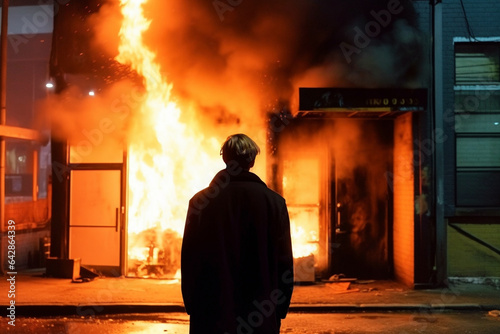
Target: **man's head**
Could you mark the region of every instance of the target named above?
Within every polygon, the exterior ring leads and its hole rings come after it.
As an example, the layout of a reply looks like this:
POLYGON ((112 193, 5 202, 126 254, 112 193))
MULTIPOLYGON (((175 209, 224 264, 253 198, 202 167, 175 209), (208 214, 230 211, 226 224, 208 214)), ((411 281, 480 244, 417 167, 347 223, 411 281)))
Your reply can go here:
POLYGON ((242 169, 248 170, 253 166, 255 161, 256 155, 260 153, 260 149, 256 143, 250 138, 244 134, 235 134, 228 137, 222 146, 221 150, 220 152, 226 165, 233 161, 237 162, 242 169))

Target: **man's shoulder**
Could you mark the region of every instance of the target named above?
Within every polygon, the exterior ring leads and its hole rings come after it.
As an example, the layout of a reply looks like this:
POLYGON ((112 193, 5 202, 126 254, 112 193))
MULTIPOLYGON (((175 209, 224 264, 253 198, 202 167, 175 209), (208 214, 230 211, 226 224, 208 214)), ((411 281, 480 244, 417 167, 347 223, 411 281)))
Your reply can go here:
POLYGON ((248 173, 249 175, 250 176, 243 180, 234 180, 237 181, 241 181, 239 182, 235 182, 238 186, 251 188, 268 196, 274 199, 279 200, 283 200, 284 202, 284 198, 278 193, 267 186, 265 182, 260 179, 257 175, 252 173, 248 173))
POLYGON ((191 197, 190 201, 196 200, 198 198, 206 196, 206 193, 210 191, 211 186, 210 186, 201 190, 196 193, 191 197))
POLYGON ((285 199, 278 193, 271 189, 255 174, 248 172, 231 175, 225 171, 221 171, 213 179, 209 186, 197 192, 191 199, 191 201, 199 202, 204 200, 217 198, 222 193, 230 194, 236 191, 244 189, 253 193, 262 195, 276 202, 280 202, 285 203, 285 199))
POLYGON ((266 186, 266 191, 269 195, 270 196, 271 196, 277 199, 278 200, 285 201, 284 197, 280 195, 280 194, 273 190, 267 187, 266 186))
POLYGON ((270 202, 276 204, 274 205, 282 206, 286 206, 286 202, 283 196, 280 195, 280 194, 264 185, 260 189, 260 190, 268 200, 270 202))

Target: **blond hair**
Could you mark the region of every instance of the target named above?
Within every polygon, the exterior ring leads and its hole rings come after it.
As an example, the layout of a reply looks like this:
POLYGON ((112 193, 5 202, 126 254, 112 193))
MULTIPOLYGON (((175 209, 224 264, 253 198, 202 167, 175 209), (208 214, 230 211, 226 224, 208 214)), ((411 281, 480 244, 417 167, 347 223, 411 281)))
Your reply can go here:
POLYGON ((226 165, 234 161, 238 163, 242 168, 246 169, 250 169, 254 164, 256 156, 260 153, 260 148, 251 138, 244 134, 235 134, 228 137, 222 146, 220 152, 226 165))

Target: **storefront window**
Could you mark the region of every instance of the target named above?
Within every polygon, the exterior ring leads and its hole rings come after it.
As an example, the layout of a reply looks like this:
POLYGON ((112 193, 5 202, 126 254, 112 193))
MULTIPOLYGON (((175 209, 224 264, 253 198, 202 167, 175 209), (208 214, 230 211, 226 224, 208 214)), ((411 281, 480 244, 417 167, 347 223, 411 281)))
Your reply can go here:
POLYGON ((478 42, 469 42, 465 43, 455 43, 455 81, 457 85, 478 84, 500 84, 500 73, 499 69, 500 57, 500 43, 478 42))
POLYGON ((5 195, 8 197, 33 197, 33 169, 34 147, 30 142, 15 140, 6 140, 6 161, 5 184, 5 195))

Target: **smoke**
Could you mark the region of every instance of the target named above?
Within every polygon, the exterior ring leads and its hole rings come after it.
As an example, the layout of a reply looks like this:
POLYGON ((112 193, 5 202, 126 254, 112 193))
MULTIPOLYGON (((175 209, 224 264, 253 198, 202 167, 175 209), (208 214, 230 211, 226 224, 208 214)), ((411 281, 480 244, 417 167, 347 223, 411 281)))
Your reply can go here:
MULTIPOLYGON (((155 52, 167 80, 173 84, 174 95, 195 107, 205 122, 226 123, 253 123, 281 101, 294 102, 298 86, 390 87, 421 86, 423 37, 416 27, 416 15, 411 1, 389 0, 320 1, 298 0, 293 1, 277 0, 270 1, 226 0, 195 0, 187 2, 151 0, 145 4, 145 14, 152 22, 145 37, 146 43, 155 52)), ((120 20, 118 2, 104 3, 95 19, 97 45, 106 47, 111 56, 116 52, 116 38, 120 20)))
MULTIPOLYGON (((144 38, 149 48, 157 54, 157 60, 167 81, 173 84, 173 94, 185 108, 184 116, 206 125, 207 132, 214 131, 214 127, 237 126, 250 129, 264 126, 265 114, 281 104, 292 104, 292 112, 297 104, 298 87, 340 86, 345 87, 414 87, 423 85, 425 74, 422 63, 425 40, 416 23, 417 16, 410 0, 369 0, 337 1, 281 0, 265 1, 231 0, 157 1, 149 0, 144 6, 146 17, 152 21, 144 38)), ((78 5, 87 11, 94 10, 94 14, 86 18, 86 30, 81 25, 81 17, 73 15, 69 19, 78 21, 77 33, 84 32, 92 37, 89 43, 81 43, 82 49, 69 50, 76 54, 68 61, 78 62, 80 72, 88 66, 93 78, 103 82, 103 90, 113 91, 114 97, 107 93, 111 100, 120 99, 122 94, 112 87, 114 81, 131 75, 112 61, 118 53, 118 35, 122 19, 118 0, 101 1, 89 0, 89 6, 78 5), (87 63, 82 63, 79 54, 86 58, 87 63)), ((73 128, 63 126, 59 132, 76 133, 73 128)), ((83 122, 75 113, 76 121, 68 120, 73 125, 83 122)), ((68 40, 73 47, 77 38, 70 36, 68 40)), ((130 78, 133 85, 141 84, 136 78, 130 78)), ((65 32, 71 23, 64 23, 65 32)), ((91 111, 103 106, 89 107, 91 111)), ((111 108, 108 102, 103 108, 111 108)))
POLYGON ((343 222, 341 228, 350 232, 349 253, 353 262, 368 275, 374 277, 376 272, 386 269, 388 252, 387 245, 388 219, 387 214, 388 206, 388 181, 386 176, 392 169, 392 122, 344 120, 336 123, 333 130, 335 139, 330 145, 335 153, 335 174, 337 185, 337 199, 342 205, 343 222))
POLYGON ((300 217, 294 215, 294 209, 306 205, 316 204, 322 210, 330 205, 332 229, 341 231, 332 242, 336 243, 339 250, 333 247, 334 270, 350 275, 360 275, 372 278, 386 276, 388 265, 388 236, 389 231, 388 202, 389 193, 387 174, 392 171, 393 149, 393 129, 391 121, 348 119, 330 119, 326 122, 320 119, 299 118, 279 135, 277 155, 283 165, 291 164, 302 167, 282 171, 287 184, 292 184, 295 193, 285 192, 292 222, 311 229, 325 222, 319 217, 300 222, 300 217), (306 199, 300 202, 297 198, 306 199), (310 162, 308 165, 300 162, 310 162))
MULTIPOLYGON (((290 105, 293 113, 297 102, 298 87, 425 87, 424 55, 426 40, 424 34, 417 29, 417 16, 410 0, 338 0, 334 1, 304 0, 205 0, 173 1, 149 0, 144 6, 146 17, 152 21, 144 37, 146 45, 155 53, 163 75, 172 86, 172 94, 182 108, 181 118, 188 124, 198 123, 206 136, 224 137, 234 131, 246 132, 260 144, 266 142, 266 113, 290 105)), ((59 10, 61 14, 70 7, 81 7, 86 11, 85 26, 81 15, 66 16, 67 21, 57 25, 59 34, 69 33, 63 38, 72 50, 56 49, 60 58, 51 62, 56 80, 65 80, 70 87, 41 103, 42 114, 50 117, 54 136, 97 147, 106 135, 123 141, 140 120, 137 111, 142 102, 142 80, 113 62, 118 53, 119 32, 122 19, 118 0, 87 0, 70 2, 59 10), (90 35, 89 43, 83 43, 73 35, 82 33, 90 35), (88 96, 89 89, 96 89, 97 96, 88 96), (94 14, 90 16, 84 3, 88 3, 94 14), (70 53, 70 57, 63 59, 64 52, 70 53), (72 77, 73 71, 80 73, 72 77)), ((294 132, 288 148, 293 156, 302 149, 310 154, 335 154, 336 177, 358 185, 359 195, 351 194, 353 205, 352 220, 356 222, 358 230, 376 234, 362 240, 379 238, 374 221, 380 200, 386 194, 387 150, 369 128, 359 122, 345 120, 323 129, 324 124, 294 132), (367 179, 367 185, 359 185, 362 179, 367 179), (299 148, 296 143, 305 143, 299 148)), ((154 145, 145 141, 144 146, 154 145)))
MULTIPOLYGON (((38 106, 42 113, 39 122, 46 121, 50 121, 50 125, 53 137, 60 140, 65 139, 75 142, 89 139, 90 133, 95 133, 95 131, 100 131, 104 134, 108 134, 112 133, 115 138, 125 140, 126 136, 127 125, 126 121, 130 111, 126 109, 119 98, 124 91, 130 92, 134 90, 132 83, 125 81, 121 81, 104 90, 93 90, 92 86, 82 85, 84 84, 73 85, 58 95, 52 95, 45 99, 39 102, 38 106), (94 91, 95 96, 88 95, 94 91)), ((48 126, 40 124, 41 127, 48 126)))

